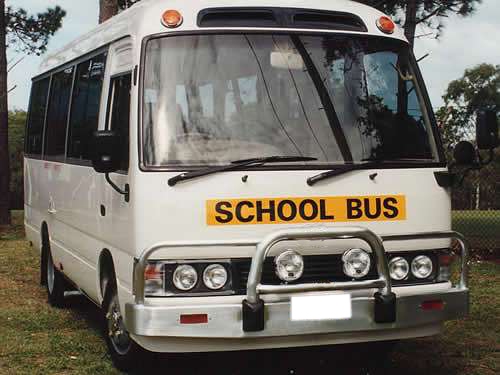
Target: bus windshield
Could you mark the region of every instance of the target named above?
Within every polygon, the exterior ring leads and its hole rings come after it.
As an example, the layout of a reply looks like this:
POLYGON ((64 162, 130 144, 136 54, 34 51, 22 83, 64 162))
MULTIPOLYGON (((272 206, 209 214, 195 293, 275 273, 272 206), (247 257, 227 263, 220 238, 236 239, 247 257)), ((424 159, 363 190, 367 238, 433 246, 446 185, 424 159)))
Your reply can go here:
POLYGON ((408 45, 401 41, 385 38, 332 34, 260 34, 219 34, 174 36, 152 39, 147 43, 144 72, 142 119, 143 162, 146 167, 195 166, 225 165, 235 160, 275 155, 293 155, 318 158, 314 161, 299 162, 302 165, 331 165, 361 163, 367 161, 439 162, 429 111, 408 45))

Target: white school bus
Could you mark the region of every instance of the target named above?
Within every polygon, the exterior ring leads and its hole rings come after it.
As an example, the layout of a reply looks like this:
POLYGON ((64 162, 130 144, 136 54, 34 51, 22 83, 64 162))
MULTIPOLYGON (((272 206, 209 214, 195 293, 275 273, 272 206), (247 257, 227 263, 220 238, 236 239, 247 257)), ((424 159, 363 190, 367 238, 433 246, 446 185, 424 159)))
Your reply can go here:
POLYGON ((27 127, 25 158, 25 220, 27 237, 41 253, 41 282, 47 287, 49 303, 62 308, 66 291, 76 288, 103 309, 107 324, 105 337, 115 365, 123 370, 132 367, 144 352, 201 352, 323 345, 405 339, 439 334, 445 320, 463 316, 468 312, 467 243, 460 234, 451 232, 450 175, 429 100, 417 65, 402 31, 386 16, 371 8, 351 1, 231 0, 181 1, 144 0, 46 59, 33 83, 27 127), (462 266, 459 281, 451 282, 450 269, 453 260, 462 266), (456 257, 450 256, 453 238, 460 244, 456 257))

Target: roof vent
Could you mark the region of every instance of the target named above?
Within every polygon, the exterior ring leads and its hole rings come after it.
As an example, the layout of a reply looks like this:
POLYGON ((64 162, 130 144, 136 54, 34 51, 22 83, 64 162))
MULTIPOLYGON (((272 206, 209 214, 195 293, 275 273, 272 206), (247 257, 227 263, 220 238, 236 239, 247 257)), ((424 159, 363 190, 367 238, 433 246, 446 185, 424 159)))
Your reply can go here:
POLYGON ((272 7, 261 8, 251 7, 226 7, 224 8, 210 8, 202 10, 198 16, 198 26, 215 28, 218 27, 230 27, 269 28, 292 28, 311 29, 338 30, 362 32, 368 31, 362 19, 355 15, 349 13, 325 11, 310 9, 284 8, 272 7))
POLYGON ((324 29, 341 30, 362 32, 366 32, 368 31, 363 21, 357 16, 349 13, 317 11, 311 10, 297 10, 293 16, 293 27, 297 28, 312 29, 324 29))
POLYGON ((280 27, 279 23, 272 9, 258 8, 213 8, 202 10, 198 16, 198 26, 201 27, 280 27))

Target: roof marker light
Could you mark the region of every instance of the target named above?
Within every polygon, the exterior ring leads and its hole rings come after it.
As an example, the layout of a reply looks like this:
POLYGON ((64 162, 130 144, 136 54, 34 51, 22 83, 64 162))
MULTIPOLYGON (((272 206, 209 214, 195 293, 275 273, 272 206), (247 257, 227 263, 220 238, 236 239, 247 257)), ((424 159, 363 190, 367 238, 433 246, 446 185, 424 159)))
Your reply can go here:
POLYGON ((163 13, 162 18, 162 23, 165 27, 170 28, 176 28, 180 26, 183 22, 183 18, 180 12, 176 10, 168 10, 163 13))
POLYGON ((386 16, 383 16, 378 19, 376 23, 378 28, 383 32, 387 34, 393 34, 395 30, 396 26, 394 22, 391 18, 386 16))

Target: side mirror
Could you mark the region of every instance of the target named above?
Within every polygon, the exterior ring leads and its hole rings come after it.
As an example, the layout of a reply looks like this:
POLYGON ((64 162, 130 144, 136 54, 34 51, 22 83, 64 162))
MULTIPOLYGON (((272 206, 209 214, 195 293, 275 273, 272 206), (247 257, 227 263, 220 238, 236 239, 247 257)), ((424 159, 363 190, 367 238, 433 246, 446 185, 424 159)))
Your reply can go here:
POLYGON ((106 131, 98 131, 94 132, 93 139, 92 165, 96 172, 101 173, 107 173, 105 174, 116 172, 120 167, 120 140, 117 132, 105 130, 106 131))
POLYGON ((479 111, 477 115, 476 134, 477 142, 477 146, 479 150, 492 150, 500 145, 498 124, 497 113, 492 110, 479 111))
POLYGON ((465 141, 461 141, 455 146, 454 153, 454 158, 457 165, 473 165, 476 161, 476 151, 473 144, 469 142, 465 141))

